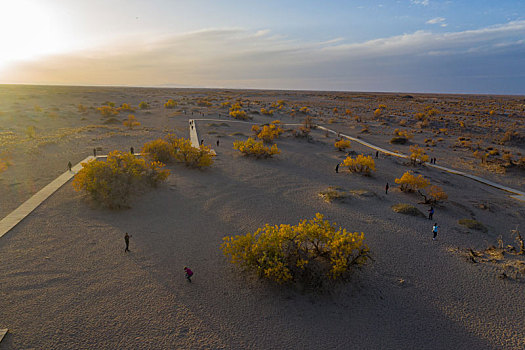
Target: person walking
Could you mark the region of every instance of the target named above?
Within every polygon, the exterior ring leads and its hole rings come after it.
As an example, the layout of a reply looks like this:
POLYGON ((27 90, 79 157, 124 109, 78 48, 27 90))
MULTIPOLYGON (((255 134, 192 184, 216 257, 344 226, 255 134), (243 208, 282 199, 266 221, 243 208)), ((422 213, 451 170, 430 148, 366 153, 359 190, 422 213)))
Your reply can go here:
POLYGON ((433 219, 434 210, 435 209, 431 206, 429 210, 428 209, 429 215, 428 219, 431 220, 433 219))
POLYGON ((96 156, 96 148, 93 148, 93 154, 95 158, 96 156))
POLYGON ((130 152, 133 156, 134 154, 134 148, 132 147, 130 147, 130 152))
POLYGON ((432 240, 436 240, 437 234, 438 234, 438 230, 440 226, 437 225, 437 223, 435 223, 432 229, 433 235, 433 236, 432 240))
POLYGON ((376 150, 376 154, 375 158, 377 159, 379 154, 378 150, 377 152, 376 150))
POLYGON ((341 163, 338 163, 335 168, 335 172, 338 173, 339 168, 340 164, 341 163))
POLYGON ((191 283, 191 278, 193 275, 193 273, 191 269, 187 267, 184 267, 185 275, 185 276, 190 283, 191 283))
POLYGON ((130 252, 129 247, 130 236, 131 237, 126 231, 124 238, 126 246, 125 251, 126 252, 130 252))
POLYGON ((219 146, 219 142, 220 144, 219 140, 218 138, 216 142, 218 148, 219 146))
POLYGON ((385 194, 388 194, 389 186, 388 182, 387 181, 385 188, 385 194))

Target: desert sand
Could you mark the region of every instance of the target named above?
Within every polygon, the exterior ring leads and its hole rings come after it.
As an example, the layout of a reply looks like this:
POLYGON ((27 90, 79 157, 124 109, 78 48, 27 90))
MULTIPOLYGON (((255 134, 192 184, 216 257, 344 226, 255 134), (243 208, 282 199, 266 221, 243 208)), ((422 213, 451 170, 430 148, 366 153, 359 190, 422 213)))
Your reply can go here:
MULTIPOLYGON (((10 328, 0 349, 189 348, 389 349, 398 348, 443 349, 523 349, 525 345, 525 277, 502 277, 499 263, 470 263, 462 252, 465 248, 482 249, 496 243, 500 234, 505 244, 515 244, 509 231, 525 221, 525 203, 512 199, 507 193, 464 178, 425 167, 411 167, 403 159, 381 156, 376 161, 377 171, 369 177, 343 172, 336 174, 333 167, 347 155, 334 149, 334 137, 314 129, 311 142, 286 132, 276 142, 282 153, 273 159, 257 160, 245 158, 232 148, 232 142, 251 135, 250 125, 230 122, 222 102, 240 98, 250 112, 284 99, 287 106, 270 117, 252 112, 253 122, 263 124, 278 118, 286 123, 301 123, 305 115, 290 111, 307 105, 315 122, 392 150, 407 153, 409 145, 388 144, 404 113, 406 118, 430 104, 440 111, 429 127, 417 128, 413 123, 403 128, 415 130, 411 144, 421 144, 448 121, 447 135, 427 152, 441 164, 476 174, 523 191, 525 184, 521 167, 482 166, 466 147, 453 147, 461 136, 488 147, 507 148, 517 160, 525 150, 522 143, 493 144, 510 128, 523 135, 523 97, 421 95, 312 92, 68 87, 0 86, 0 152, 8 154, 12 165, 0 176, 0 216, 4 216, 66 169, 67 161, 78 162, 98 148, 102 154, 115 149, 139 149, 143 143, 172 133, 188 138, 188 118, 214 118, 224 122, 197 121, 199 136, 212 146, 220 138, 216 161, 210 169, 196 170, 173 164, 167 183, 134 199, 131 209, 115 211, 100 208, 67 184, 0 240, 0 328, 10 328), (363 232, 374 259, 332 292, 318 293, 269 283, 230 264, 219 248, 223 237, 251 232, 265 224, 297 223, 300 219, 313 217, 318 212, 348 230, 363 232), (409 203, 426 212, 420 196, 399 192, 393 181, 409 169, 442 186, 450 198, 436 209, 433 221, 392 212, 392 204, 409 203), (146 100, 151 108, 132 112, 142 124, 131 131, 121 124, 129 113, 121 113, 111 121, 95 110, 106 101, 135 106, 146 100), (354 193, 343 201, 328 203, 318 196, 331 185, 354 193), (450 127, 457 117, 454 111, 467 107, 468 131, 450 127), (488 228, 487 232, 471 230, 457 223, 461 218, 477 219, 488 228), (363 119, 359 122, 332 110, 350 108, 363 119), (195 273, 192 284, 184 279, 183 266, 190 266, 195 273), (437 242, 431 239, 432 222, 438 222, 441 228, 437 242), (388 110, 380 119, 372 116, 375 109, 384 102, 388 110), (132 234, 129 254, 124 252, 124 232, 132 234), (173 110, 162 107, 169 97, 180 103, 173 110), (482 119, 494 120, 485 129, 477 124, 482 119), (387 196, 383 191, 386 181, 392 186, 387 196), (80 113, 77 104, 83 104, 89 110, 80 113), (499 111, 489 117, 489 108, 499 111), (202 106, 205 99, 213 106, 202 106), (363 124, 370 130, 362 134, 363 124)), ((350 152, 376 154, 371 150, 352 142, 350 152)))

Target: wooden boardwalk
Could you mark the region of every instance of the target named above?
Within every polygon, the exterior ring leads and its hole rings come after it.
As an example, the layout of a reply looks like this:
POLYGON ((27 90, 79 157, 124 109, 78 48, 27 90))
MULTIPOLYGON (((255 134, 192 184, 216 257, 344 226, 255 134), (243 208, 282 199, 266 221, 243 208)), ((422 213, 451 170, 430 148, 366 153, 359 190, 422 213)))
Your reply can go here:
POLYGON ((67 171, 61 175, 39 191, 0 221, 0 238, 8 232, 20 222, 58 189, 72 178, 82 167, 81 163, 94 159, 94 156, 89 156, 74 166, 71 171, 67 171))
MULTIPOLYGON (((426 162, 424 164, 429 167, 431 167, 450 173, 458 175, 472 179, 476 181, 490 186, 507 192, 512 193, 511 197, 521 201, 525 201, 525 192, 520 191, 488 180, 475 175, 473 175, 457 170, 426 162)), ((348 139, 354 141, 363 145, 370 148, 389 155, 401 158, 409 159, 409 156, 404 154, 393 152, 389 150, 376 146, 367 142, 342 133, 339 133, 335 131, 319 125, 318 124, 317 128, 348 139)))
POLYGON ((7 334, 8 330, 9 329, 0 329, 0 342, 1 342, 6 334, 7 334))

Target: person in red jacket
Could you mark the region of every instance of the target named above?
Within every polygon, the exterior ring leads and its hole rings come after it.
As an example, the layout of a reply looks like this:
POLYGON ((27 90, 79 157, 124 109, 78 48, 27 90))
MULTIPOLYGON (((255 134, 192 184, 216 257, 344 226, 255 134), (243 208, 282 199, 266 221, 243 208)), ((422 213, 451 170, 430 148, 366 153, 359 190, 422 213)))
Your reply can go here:
POLYGON ((190 268, 186 267, 184 267, 184 271, 186 272, 186 277, 191 284, 191 278, 193 274, 192 270, 190 268))

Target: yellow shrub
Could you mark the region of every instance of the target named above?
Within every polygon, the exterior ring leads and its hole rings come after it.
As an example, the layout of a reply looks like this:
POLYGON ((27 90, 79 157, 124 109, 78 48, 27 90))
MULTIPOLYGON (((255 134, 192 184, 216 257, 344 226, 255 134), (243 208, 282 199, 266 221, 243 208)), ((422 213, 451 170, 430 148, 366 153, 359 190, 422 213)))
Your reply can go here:
POLYGON ((138 193, 146 186, 155 186, 160 182, 166 180, 170 172, 164 169, 164 164, 159 162, 148 162, 144 159, 138 158, 127 152, 112 151, 108 154, 107 161, 103 161, 93 160, 86 163, 82 163, 83 167, 75 176, 73 184, 76 191, 84 191, 96 201, 110 208, 117 208, 129 206, 129 201, 132 195, 138 193))
POLYGON ((364 241, 364 233, 350 232, 324 219, 323 215, 317 213, 314 219, 301 221, 296 225, 278 225, 274 226, 266 225, 255 232, 244 235, 230 236, 225 237, 221 248, 224 254, 231 259, 231 262, 247 269, 257 272, 259 276, 267 278, 278 283, 299 282, 316 288, 320 287, 328 280, 343 280, 354 266, 363 265, 369 258, 369 251, 364 241))
POLYGON ((169 142, 164 139, 158 139, 144 144, 142 148, 142 154, 147 154, 147 157, 155 161, 159 161, 165 163, 169 163, 173 161, 174 157, 174 149, 173 144, 169 142))
POLYGON ((350 141, 346 139, 342 139, 338 141, 337 140, 334 144, 334 147, 338 149, 340 151, 344 151, 345 149, 350 147, 350 141))
POLYGON ((448 199, 448 196, 446 192, 440 187, 436 185, 431 185, 428 194, 430 201, 434 203, 448 199))
POLYGON ((280 153, 280 151, 274 143, 271 148, 264 145, 262 141, 256 141, 252 138, 249 138, 245 141, 238 141, 234 142, 234 149, 238 150, 242 153, 247 156, 254 156, 257 158, 267 158, 280 153))
POLYGON ((127 111, 134 111, 134 110, 131 106, 131 105, 127 103, 123 103, 120 108, 120 110, 127 111))
POLYGON ((375 163, 374 159, 370 156, 366 156, 362 155, 358 155, 355 159, 349 156, 342 162, 342 167, 347 167, 350 172, 362 173, 366 175, 370 175, 371 171, 375 171, 375 163))
POLYGON ((429 181, 422 176, 423 175, 414 176, 411 171, 406 171, 401 178, 396 178, 395 183, 399 184, 401 191, 406 192, 412 192, 426 187, 429 185, 429 181))
POLYGON ((417 145, 414 145, 410 146, 410 153, 411 151, 410 159, 414 165, 417 161, 419 161, 419 163, 425 162, 429 160, 429 156, 425 154, 425 150, 417 145))
POLYGON ((265 108, 261 108, 260 112, 262 113, 260 114, 267 115, 271 115, 269 116, 273 115, 274 111, 275 110, 266 110, 265 108))
POLYGON ((377 117, 378 117, 382 114, 382 110, 379 108, 377 108, 374 112, 374 116, 377 117))
MULTIPOLYGON (((274 139, 280 137, 278 136, 284 132, 284 131, 280 126, 280 122, 281 121, 277 120, 268 125, 264 125, 257 134, 257 137, 267 143, 271 142, 274 139)), ((253 128, 252 126, 252 130, 254 130, 253 128)))
POLYGON ((177 101, 176 103, 173 99, 169 99, 164 105, 164 107, 168 109, 172 109, 177 106, 177 101))
POLYGON ((119 114, 120 110, 111 106, 101 106, 103 107, 98 107, 97 109, 101 114, 102 115, 106 117, 117 115, 119 114))
POLYGON ((141 124, 141 123, 137 121, 134 115, 129 115, 127 121, 126 119, 123 123, 124 125, 129 127, 129 129, 133 129, 133 127, 142 125, 141 124))
POLYGON ((149 159, 162 161, 166 163, 181 162, 190 167, 200 168, 210 166, 213 164, 213 154, 210 147, 202 145, 198 147, 193 147, 190 140, 182 138, 177 138, 173 135, 168 135, 163 139, 158 139, 144 144, 142 151, 149 159))
POLYGON ((301 107, 299 110, 300 113, 306 114, 310 112, 311 111, 307 108, 309 107, 301 107))
POLYGON ((190 140, 182 138, 174 140, 175 152, 175 157, 178 161, 182 162, 187 166, 191 167, 200 168, 210 166, 213 164, 213 158, 214 156, 211 152, 211 148, 204 145, 200 145, 199 148, 193 147, 190 140))
POLYGON ((230 107, 230 110, 229 115, 234 118, 236 119, 245 120, 249 119, 248 115, 247 114, 244 110, 241 109, 242 105, 240 103, 236 103, 230 107))
POLYGON ((147 109, 149 108, 149 104, 146 102, 143 101, 139 103, 139 108, 142 109, 147 109))
POLYGON ((0 155, 0 173, 1 173, 7 170, 7 169, 11 164, 11 163, 8 157, 4 155, 0 155))

